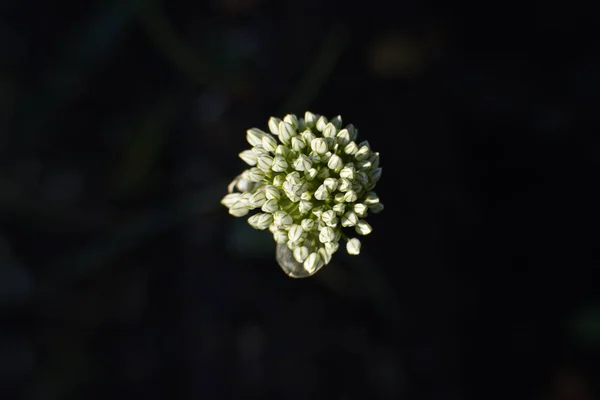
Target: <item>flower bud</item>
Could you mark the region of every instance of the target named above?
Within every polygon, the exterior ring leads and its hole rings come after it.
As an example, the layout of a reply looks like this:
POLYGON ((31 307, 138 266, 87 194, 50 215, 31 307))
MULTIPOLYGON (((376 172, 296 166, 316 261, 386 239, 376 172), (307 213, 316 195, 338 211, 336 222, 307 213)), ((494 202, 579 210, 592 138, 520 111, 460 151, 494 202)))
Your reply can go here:
POLYGON ((281 121, 281 119, 275 117, 271 117, 268 122, 268 126, 271 133, 275 135, 278 135, 279 133, 279 124, 281 121))
POLYGON ((258 213, 248 218, 248 222, 253 228, 261 230, 267 229, 272 222, 273 222, 273 218, 272 214, 266 213, 258 213))
POLYGON ((353 255, 358 255, 360 252, 361 248, 361 244, 360 240, 356 238, 351 238, 353 239, 348 240, 346 246, 346 247, 348 254, 353 255))
POLYGON ((324 138, 316 138, 310 142, 311 144, 311 148, 315 153, 320 154, 325 154, 328 150, 327 144, 324 138))
POLYGON ((329 168, 337 173, 342 169, 344 165, 343 161, 339 155, 333 154, 329 160, 327 164, 329 168))
POLYGON ((359 220, 355 228, 355 229, 357 233, 362 235, 366 235, 372 232, 372 227, 364 220, 359 220))
POLYGON ((262 138, 266 133, 261 130, 257 128, 251 128, 246 131, 247 133, 246 138, 248 142, 251 146, 257 146, 262 144, 262 138))
POLYGON ((262 138, 262 145, 264 149, 270 152, 274 152, 278 144, 277 140, 272 136, 268 134, 265 134, 262 138))
POLYGON ((335 233, 333 229, 330 227, 326 226, 320 230, 319 237, 320 242, 325 243, 333 241, 335 237, 335 233))
POLYGON ((355 212, 349 211, 344 214, 341 218, 341 225, 344 227, 349 227, 356 226, 358 222, 358 217, 355 212))
POLYGON ((240 151, 239 156, 240 158, 249 165, 252 166, 256 165, 257 161, 257 157, 256 153, 251 150, 245 150, 241 152, 240 151))

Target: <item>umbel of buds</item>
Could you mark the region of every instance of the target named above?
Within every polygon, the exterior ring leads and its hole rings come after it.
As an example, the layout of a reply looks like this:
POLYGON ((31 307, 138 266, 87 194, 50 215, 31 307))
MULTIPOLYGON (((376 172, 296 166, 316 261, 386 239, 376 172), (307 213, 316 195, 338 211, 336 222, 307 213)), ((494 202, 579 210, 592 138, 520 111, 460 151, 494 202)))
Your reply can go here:
POLYGON ((377 213, 383 210, 383 206, 374 190, 383 170, 379 165, 379 153, 372 151, 367 141, 358 141, 358 130, 351 124, 344 126, 340 115, 329 120, 324 116, 307 111, 303 118, 289 113, 282 119, 272 116, 268 122, 269 133, 257 128, 248 129, 246 137, 251 147, 238 155, 249 167, 233 180, 221 202, 235 218, 248 216, 248 223, 255 229, 270 230, 277 245, 277 260, 282 269, 291 277, 297 278, 310 276, 329 263, 343 240, 347 252, 352 255, 359 255, 362 243, 355 235, 368 235, 373 229, 366 219, 370 213, 377 213))

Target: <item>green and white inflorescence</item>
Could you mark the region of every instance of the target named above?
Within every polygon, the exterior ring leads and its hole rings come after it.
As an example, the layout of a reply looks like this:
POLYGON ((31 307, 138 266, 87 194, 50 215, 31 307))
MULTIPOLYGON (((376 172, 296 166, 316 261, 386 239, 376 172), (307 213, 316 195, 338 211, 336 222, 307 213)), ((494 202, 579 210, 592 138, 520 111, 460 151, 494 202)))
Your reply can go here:
POLYGON ((367 235, 372 231, 372 226, 365 220, 369 213, 378 213, 384 209, 374 189, 382 174, 382 169, 379 165, 379 153, 372 151, 367 141, 357 142, 358 130, 351 124, 343 127, 341 115, 330 119, 307 111, 302 119, 290 113, 282 119, 271 117, 268 122, 269 134, 257 128, 248 129, 246 139, 253 148, 240 152, 239 157, 250 166, 232 181, 221 203, 227 207, 232 216, 243 217, 254 211, 247 221, 254 229, 269 230, 278 246, 284 247, 308 276, 313 274, 331 261, 333 254, 338 250, 340 240, 344 239, 347 252, 352 255, 360 254, 361 241, 352 234, 367 235))

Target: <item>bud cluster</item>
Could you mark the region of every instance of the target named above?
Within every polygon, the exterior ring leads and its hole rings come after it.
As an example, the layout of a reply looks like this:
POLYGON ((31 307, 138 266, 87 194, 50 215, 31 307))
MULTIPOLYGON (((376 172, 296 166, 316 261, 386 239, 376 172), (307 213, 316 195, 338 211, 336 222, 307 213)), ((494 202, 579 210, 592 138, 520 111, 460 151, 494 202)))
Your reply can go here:
POLYGON ((287 246, 296 262, 300 263, 308 275, 312 274, 330 262, 333 255, 338 249, 340 240, 344 240, 348 254, 356 255, 360 253, 361 243, 358 238, 348 236, 348 232, 354 232, 359 235, 368 235, 373 229, 366 220, 369 213, 377 213, 383 210, 383 206, 374 190, 383 170, 379 165, 379 153, 372 151, 367 141, 357 142, 358 131, 352 124, 342 127, 341 115, 330 119, 307 111, 302 119, 290 113, 282 119, 271 117, 268 122, 269 133, 253 127, 247 131, 246 139, 252 147, 238 155, 249 167, 230 183, 228 193, 221 201, 234 217, 243 217, 254 211, 247 221, 255 229, 271 231, 276 243, 287 246))

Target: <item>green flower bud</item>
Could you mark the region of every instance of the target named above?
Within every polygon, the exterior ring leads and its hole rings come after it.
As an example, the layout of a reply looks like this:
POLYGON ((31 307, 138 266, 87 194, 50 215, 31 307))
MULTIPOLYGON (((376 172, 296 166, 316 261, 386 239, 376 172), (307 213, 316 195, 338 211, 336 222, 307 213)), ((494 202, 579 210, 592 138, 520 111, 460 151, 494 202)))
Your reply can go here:
POLYGON ((331 123, 335 126, 336 129, 340 129, 342 125, 342 119, 341 115, 336 115, 338 116, 333 117, 330 122, 331 123))
POLYGON ((375 192, 371 191, 367 193, 366 192, 365 198, 364 196, 363 202, 365 205, 370 206, 374 205, 380 202, 379 198, 375 192))
POLYGON ((385 206, 381 203, 379 203, 369 207, 369 211, 373 213, 373 214, 377 214, 382 211, 383 211, 384 207, 385 206))

